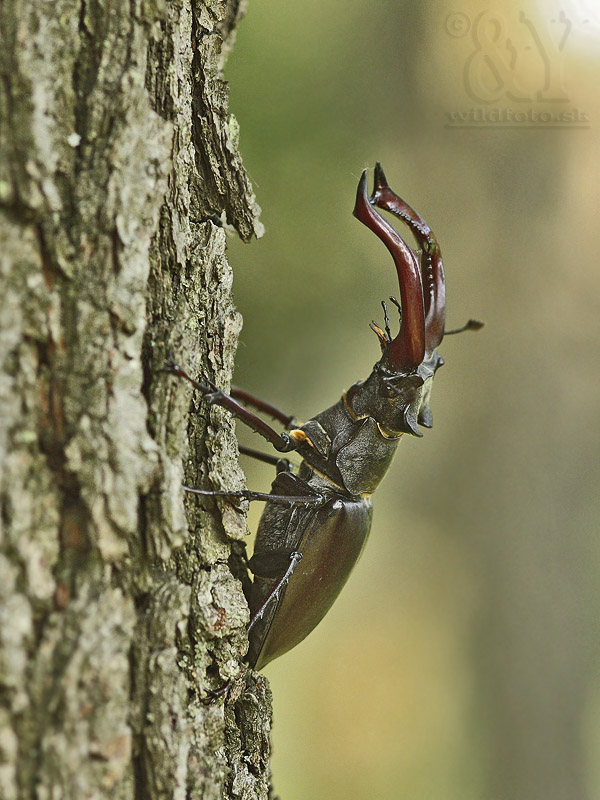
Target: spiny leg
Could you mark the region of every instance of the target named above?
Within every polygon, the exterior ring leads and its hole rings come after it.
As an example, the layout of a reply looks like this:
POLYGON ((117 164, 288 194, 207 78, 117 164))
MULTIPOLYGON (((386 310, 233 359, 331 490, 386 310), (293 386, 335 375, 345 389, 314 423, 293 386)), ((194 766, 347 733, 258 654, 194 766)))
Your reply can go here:
POLYGON ((271 591, 252 617, 247 627, 248 634, 253 626, 263 617, 266 610, 271 603, 278 600, 281 591, 287 584, 291 578, 297 566, 300 562, 303 554, 299 551, 292 551, 289 556, 290 562, 284 574, 271 591))
POLYGON ((287 459, 272 455, 263 453, 254 449, 239 445, 239 453, 253 458, 276 467, 277 472, 292 472, 293 466, 291 462, 287 459))
MULTIPOLYGON (((290 580, 297 566, 300 562, 302 558, 302 553, 298 551, 292 551, 289 556, 290 562, 284 574, 268 595, 259 608, 251 618, 246 629, 248 634, 253 627, 263 616, 269 605, 273 602, 278 600, 282 590, 290 580)), ((231 686, 232 681, 228 680, 216 690, 207 690, 207 696, 204 702, 209 705, 225 695, 231 686)))
POLYGON ((249 502, 256 501, 271 502, 271 503, 291 506, 298 505, 321 505, 328 499, 323 495, 319 494, 315 495, 298 496, 290 495, 276 495, 245 490, 231 491, 224 491, 204 490, 183 486, 184 491, 192 494, 215 497, 225 497, 235 499, 244 499, 249 502))
POLYGON ((233 398, 253 407, 280 422, 287 427, 293 423, 294 419, 293 415, 287 415, 279 409, 271 404, 258 398, 250 393, 237 386, 232 385, 230 394, 233 398))
POLYGON ((187 381, 204 395, 204 399, 211 405, 219 405, 229 410, 231 414, 271 443, 278 452, 289 452, 297 448, 296 442, 285 432, 280 434, 258 417, 254 415, 232 397, 220 389, 210 381, 204 384, 194 379, 177 364, 170 354, 164 369, 168 372, 187 381))

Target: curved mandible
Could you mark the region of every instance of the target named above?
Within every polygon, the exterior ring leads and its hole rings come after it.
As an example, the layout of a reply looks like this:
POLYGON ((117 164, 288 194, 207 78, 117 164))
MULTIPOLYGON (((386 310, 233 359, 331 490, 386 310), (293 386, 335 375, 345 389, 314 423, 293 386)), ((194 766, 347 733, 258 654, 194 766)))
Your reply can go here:
POLYGON ((353 214, 380 238, 391 254, 397 270, 402 308, 402 319, 399 333, 394 340, 390 342, 383 357, 388 367, 395 372, 403 372, 415 370, 422 362, 425 354, 425 314, 421 273, 415 254, 393 227, 375 210, 368 196, 367 171, 364 170, 358 185, 356 201, 353 214))
POLYGON ((421 259, 421 268, 424 287, 426 314, 425 324, 426 338, 426 349, 429 353, 441 343, 444 334, 445 318, 445 281, 440 246, 432 230, 417 212, 396 194, 389 186, 381 164, 377 161, 374 173, 374 190, 370 199, 373 204, 393 214, 404 221, 410 228, 422 252, 421 259))

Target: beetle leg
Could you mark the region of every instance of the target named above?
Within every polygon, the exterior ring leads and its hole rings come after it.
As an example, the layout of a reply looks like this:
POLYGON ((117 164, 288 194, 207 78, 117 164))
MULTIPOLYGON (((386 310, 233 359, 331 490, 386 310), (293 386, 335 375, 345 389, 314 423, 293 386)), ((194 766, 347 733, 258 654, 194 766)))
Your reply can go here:
POLYGON ((250 502, 255 500, 290 506, 297 505, 321 505, 328 499, 322 494, 304 496, 284 495, 276 495, 245 490, 231 491, 222 491, 204 490, 183 486, 184 491, 193 494, 205 496, 212 496, 245 499, 250 502))
MULTIPOLYGON (((290 580, 297 566, 300 562, 302 558, 302 553, 295 550, 289 553, 289 563, 283 575, 255 613, 251 617, 246 629, 248 634, 258 621, 262 619, 269 605, 273 602, 278 602, 281 592, 290 580)), ((215 690, 207 690, 204 704, 212 704, 225 695, 231 687, 232 681, 230 679, 215 690)))
POLYGON ((232 397, 220 389, 210 381, 204 384, 194 379, 177 364, 170 354, 165 364, 165 371, 187 381, 203 394, 205 401, 210 405, 219 405, 229 410, 231 414, 245 424, 272 444, 275 449, 280 452, 289 452, 296 449, 298 443, 285 432, 279 434, 269 425, 242 406, 232 397))
POLYGON ((293 472, 293 464, 287 459, 278 457, 270 454, 266 454, 256 450, 239 445, 239 450, 240 454, 246 455, 268 464, 275 466, 277 473, 284 472, 293 472))
POLYGON ((214 703, 223 696, 227 693, 231 686, 232 681, 228 680, 217 689, 215 690, 206 690, 206 697, 201 701, 206 705, 210 705, 214 703))
POLYGON ((232 385, 230 395, 235 399, 253 407, 285 425, 286 427, 295 425, 294 415, 287 415, 279 409, 267 402, 260 399, 237 386, 232 385))
POLYGON ((263 616, 269 605, 274 601, 278 601, 281 591, 287 584, 291 578, 297 566, 300 562, 302 558, 302 552, 294 550, 289 554, 290 562, 284 574, 259 607, 252 617, 247 627, 248 634, 252 628, 263 616))

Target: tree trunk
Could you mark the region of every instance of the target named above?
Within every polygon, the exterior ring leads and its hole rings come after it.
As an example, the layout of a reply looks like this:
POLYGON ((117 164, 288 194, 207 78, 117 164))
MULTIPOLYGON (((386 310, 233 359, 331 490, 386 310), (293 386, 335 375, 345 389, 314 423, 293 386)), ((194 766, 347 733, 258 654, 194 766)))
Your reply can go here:
POLYGON ((239 584, 227 567, 231 540, 243 540, 246 521, 230 506, 184 498, 182 484, 238 488, 242 485, 232 424, 225 411, 207 408, 186 384, 161 371, 168 350, 191 372, 228 388, 240 320, 231 303, 232 272, 225 258, 225 221, 245 240, 259 233, 258 210, 237 150, 235 119, 228 117, 228 94, 220 73, 241 11, 239 1, 159 0, 3 0, 1 4, 0 169, 2 306, 0 312, 0 504, 0 798, 74 798, 267 798, 269 791, 270 692, 264 678, 252 674, 224 703, 203 704, 203 692, 236 675, 245 650, 248 610, 239 584))

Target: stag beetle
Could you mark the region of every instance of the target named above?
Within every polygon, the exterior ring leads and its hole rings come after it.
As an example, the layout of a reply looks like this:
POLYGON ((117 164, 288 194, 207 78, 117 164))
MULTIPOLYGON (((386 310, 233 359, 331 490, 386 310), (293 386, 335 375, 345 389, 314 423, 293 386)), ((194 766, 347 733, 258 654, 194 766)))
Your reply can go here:
POLYGON ((392 339, 386 305, 383 301, 384 327, 371 323, 383 353, 366 380, 354 384, 336 404, 302 424, 274 407, 234 386, 228 395, 211 383, 199 384, 171 359, 167 369, 200 390, 209 404, 221 405, 284 454, 295 450, 303 460, 296 472, 287 460, 240 447, 240 451, 275 465, 278 471, 269 493, 210 491, 183 487, 195 494, 268 501, 259 523, 253 557, 247 562, 254 578, 247 597, 250 608, 248 666, 258 670, 302 641, 324 617, 347 580, 362 551, 370 531, 372 512, 371 496, 386 473, 402 435, 423 436, 418 426, 431 427, 430 393, 435 372, 444 362, 437 350, 445 334, 482 327, 472 319, 461 329, 445 332, 445 286, 441 252, 435 236, 423 219, 391 190, 379 162, 374 173, 374 190, 369 198, 366 169, 359 183, 353 215, 381 239, 394 259, 399 282, 400 302, 390 297, 400 313, 400 330, 392 339), (420 249, 415 253, 390 224, 378 213, 376 207, 394 214, 409 227, 420 249), (245 407, 250 406, 281 423, 286 431, 279 433, 245 407))

